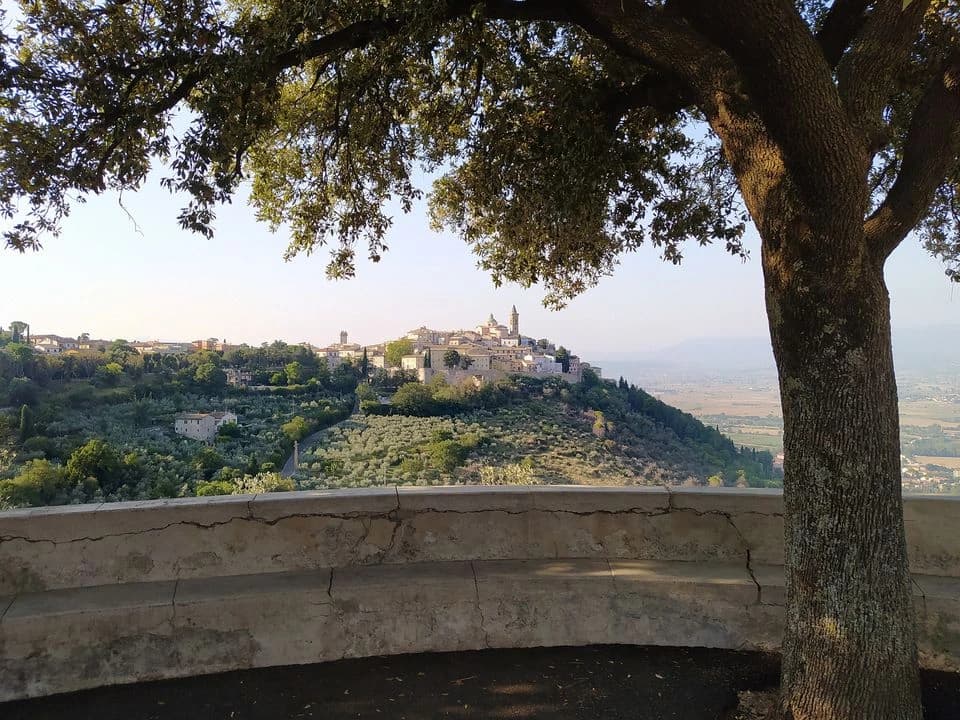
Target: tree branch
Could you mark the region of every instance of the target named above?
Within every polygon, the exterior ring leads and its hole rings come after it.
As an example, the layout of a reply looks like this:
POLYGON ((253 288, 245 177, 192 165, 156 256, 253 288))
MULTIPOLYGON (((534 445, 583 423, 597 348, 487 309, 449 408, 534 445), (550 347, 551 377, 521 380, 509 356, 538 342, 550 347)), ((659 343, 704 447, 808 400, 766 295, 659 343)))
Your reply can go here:
POLYGON ((605 109, 612 118, 620 119, 630 110, 642 108, 651 108, 661 115, 672 115, 695 103, 695 97, 677 77, 662 73, 652 72, 638 82, 628 86, 612 90, 604 103, 605 109))
POLYGON ((836 0, 832 5, 826 15, 816 36, 818 42, 830 67, 836 68, 844 53, 863 26, 867 18, 867 9, 872 4, 872 0, 836 0))
POLYGON ((858 237, 867 204, 866 190, 863 181, 868 169, 868 160, 838 96, 830 68, 820 47, 791 0, 675 0, 669 4, 697 30, 731 57, 745 83, 746 90, 772 139, 780 148, 800 197, 808 208, 827 211, 817 215, 831 219, 831 227, 820 228, 822 236, 833 235, 838 239, 858 237))
POLYGON ((882 131, 881 112, 889 100, 897 71, 907 63, 910 51, 917 38, 925 14, 930 4, 930 0, 912 0, 905 8, 903 0, 877 0, 870 14, 849 50, 843 56, 837 68, 838 89, 849 117, 860 133, 862 147, 869 153, 876 145, 875 139, 882 131))
POLYGON ((487 0, 483 3, 488 17, 507 20, 569 22, 573 20, 575 3, 564 0, 526 0, 519 2, 512 0, 487 0))
MULTIPOLYGON (((411 14, 394 17, 358 21, 326 35, 306 42, 276 57, 274 67, 277 72, 300 65, 310 59, 335 52, 361 48, 372 42, 397 34, 412 18, 411 14)), ((482 2, 475 0, 450 0, 441 19, 450 20, 463 15, 476 5, 482 5, 488 19, 567 22, 571 20, 570 3, 562 1, 528 0, 517 2, 510 0, 489 0, 482 2)))
POLYGON ((899 174, 884 201, 865 223, 864 229, 868 244, 882 259, 886 259, 923 217, 936 191, 952 168, 960 161, 960 51, 956 51, 943 64, 927 88, 913 116, 906 140, 899 174))
POLYGON ((624 56, 633 58, 665 75, 676 78, 682 97, 688 93, 722 143, 723 153, 737 180, 742 196, 761 233, 782 238, 781 228, 790 221, 770 208, 782 208, 782 194, 787 191, 786 174, 781 150, 770 138, 768 131, 745 90, 742 75, 731 57, 671 10, 669 2, 666 9, 653 7, 634 0, 583 0, 579 4, 582 11, 575 20, 587 31, 624 56))
POLYGON ((717 77, 732 69, 729 61, 720 50, 679 19, 638 0, 579 0, 570 11, 571 20, 615 51, 652 69, 664 78, 671 78, 695 98, 700 105, 713 105, 712 95, 717 89, 717 77))

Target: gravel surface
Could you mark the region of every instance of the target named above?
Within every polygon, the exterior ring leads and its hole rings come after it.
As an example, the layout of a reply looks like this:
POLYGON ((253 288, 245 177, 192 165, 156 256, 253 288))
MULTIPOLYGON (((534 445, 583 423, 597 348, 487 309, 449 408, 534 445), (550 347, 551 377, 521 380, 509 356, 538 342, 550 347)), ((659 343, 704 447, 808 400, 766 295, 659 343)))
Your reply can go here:
MULTIPOLYGON (((261 720, 385 718, 390 720, 479 719, 621 720, 726 720, 734 717, 738 692, 767 690, 776 686, 780 664, 776 655, 716 650, 621 646, 598 646, 583 648, 555 648, 414 655, 342 661, 316 665, 273 668, 107 688, 16 703, 0 704, 0 718, 7 720, 261 720)), ((924 673, 926 720, 960 719, 960 674, 924 673)))

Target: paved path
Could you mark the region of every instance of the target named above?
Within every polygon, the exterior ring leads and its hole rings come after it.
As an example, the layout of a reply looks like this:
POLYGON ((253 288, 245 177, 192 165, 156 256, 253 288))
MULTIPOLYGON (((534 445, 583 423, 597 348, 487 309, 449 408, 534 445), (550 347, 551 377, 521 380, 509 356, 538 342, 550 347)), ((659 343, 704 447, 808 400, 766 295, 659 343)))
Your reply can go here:
MULTIPOLYGON (((321 429, 301 440, 299 445, 301 454, 315 442, 326 431, 350 421, 359 410, 359 400, 358 400, 350 416, 339 422, 321 429)), ((280 473, 282 477, 289 477, 293 475, 296 469, 294 466, 294 455, 292 451, 290 455, 287 459, 280 473)))
MULTIPOLYGON (((777 656, 721 650, 619 646, 580 647, 415 655, 342 661, 324 664, 252 670, 155 683, 106 688, 0 706, 0 717, 8 720, 290 720, 305 718, 328 720, 374 719, 379 720, 534 720, 732 720, 738 691, 767 689, 776 686, 779 669, 777 656)), ((960 675, 924 672, 925 720, 954 720, 960 716, 960 675)))

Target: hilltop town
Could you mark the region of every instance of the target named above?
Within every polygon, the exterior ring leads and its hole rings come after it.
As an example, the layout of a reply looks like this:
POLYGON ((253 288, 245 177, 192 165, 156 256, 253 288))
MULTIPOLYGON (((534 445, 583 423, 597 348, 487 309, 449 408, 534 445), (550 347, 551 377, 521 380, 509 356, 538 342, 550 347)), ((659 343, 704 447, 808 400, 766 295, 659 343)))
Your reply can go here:
POLYGON ((32 333, 28 324, 16 321, 0 333, 0 508, 391 484, 562 483, 766 485, 777 481, 770 454, 739 448, 719 432, 623 381, 613 382, 561 345, 523 333, 515 307, 506 326, 492 316, 474 328, 448 331, 419 327, 392 340, 365 345, 350 342, 346 331, 331 345, 268 343, 254 347, 213 339, 190 342, 134 342, 32 333))
POLYGON ((399 360, 399 369, 416 374, 419 381, 427 382, 440 373, 453 382, 471 379, 479 383, 492 381, 512 374, 545 375, 559 375, 570 382, 579 382, 584 369, 589 368, 600 377, 601 369, 584 362, 576 355, 546 339, 538 339, 520 333, 519 314, 515 306, 511 309, 509 326, 499 323, 493 314, 484 322, 471 329, 440 331, 421 326, 408 332, 400 340, 367 346, 349 343, 347 332, 341 332, 340 343, 316 349, 316 354, 327 359, 331 369, 347 359, 357 362, 366 360, 370 366, 388 370, 399 360))
MULTIPOLYGON (((597 376, 602 376, 602 370, 583 361, 564 347, 544 338, 521 334, 519 312, 512 306, 508 325, 500 324, 493 315, 473 328, 453 330, 435 330, 422 326, 408 332, 398 339, 366 345, 349 342, 348 331, 340 331, 339 342, 321 347, 306 342, 297 344, 325 361, 330 372, 346 362, 369 369, 381 369, 388 373, 402 371, 413 374, 421 382, 428 382, 437 375, 444 375, 449 382, 472 381, 476 384, 488 383, 509 375, 559 376, 570 382, 579 382, 584 369, 590 368, 597 376)), ((189 342, 133 341, 126 344, 141 355, 181 355, 203 351, 222 353, 227 361, 223 367, 230 385, 244 386, 257 383, 252 373, 242 368, 230 366, 228 353, 251 347, 247 345, 231 344, 217 337, 189 342)), ((51 334, 31 334, 27 323, 11 323, 11 332, 31 346, 36 352, 51 355, 87 350, 104 350, 117 341, 92 339, 88 333, 74 338, 51 334)))

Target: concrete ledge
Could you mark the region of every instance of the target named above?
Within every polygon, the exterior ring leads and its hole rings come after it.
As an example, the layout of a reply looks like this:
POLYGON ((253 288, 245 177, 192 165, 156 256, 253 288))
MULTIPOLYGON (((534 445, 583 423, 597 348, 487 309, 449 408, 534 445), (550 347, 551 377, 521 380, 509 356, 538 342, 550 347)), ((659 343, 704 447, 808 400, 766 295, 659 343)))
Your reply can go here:
MULTIPOLYGON (((782 497, 777 491, 545 486, 541 487, 386 488, 48 508, 0 513, 0 700, 104 685, 256 667, 386 654, 499 647, 628 643, 773 650, 779 645, 783 611, 782 497)), ((960 669, 960 498, 907 497, 905 515, 916 594, 922 663, 931 668, 960 669)))
POLYGON ((326 492, 305 492, 50 508, 0 513, 0 595, 69 587, 288 571, 367 564, 499 559, 600 558, 614 557, 667 560, 744 559, 748 549, 759 562, 779 562, 782 557, 782 500, 777 492, 733 491, 694 494, 658 487, 542 487, 385 488, 326 492))
POLYGON ((635 563, 572 559, 556 561, 479 561, 390 565, 93 587, 25 594, 16 598, 0 623, 0 700, 36 696, 110 684, 178 677, 245 668, 317 662, 344 658, 415 652, 633 642, 728 647, 767 647, 778 632, 776 617, 757 604, 757 589, 743 565, 657 562, 635 563), (745 616, 743 622, 728 623, 733 616, 745 616))
MULTIPOLYGON (((783 564, 782 498, 779 492, 762 490, 541 486, 529 487, 386 488, 223 497, 45 508, 0 513, 0 596, 45 589, 302 570, 353 565, 486 559, 615 558, 667 560, 735 560, 749 555, 756 564, 783 564)), ((960 577, 960 498, 908 496, 905 501, 905 521, 913 572, 960 577)))
MULTIPOLYGON (((779 646, 784 606, 764 598, 782 598, 782 576, 772 566, 752 571, 740 563, 567 559, 548 561, 479 561, 388 565, 92 587, 25 594, 16 598, 0 621, 0 701, 63 692, 103 685, 188 676, 246 668, 319 662, 344 658, 435 651, 601 644, 634 644, 774 650, 779 646)), ((960 579, 927 577, 919 579, 918 607, 923 665, 937 669, 960 670, 960 579)))

